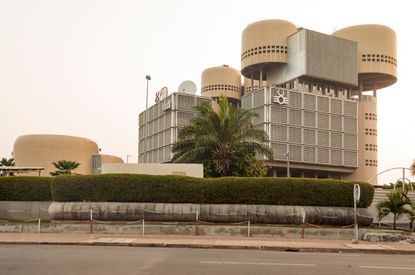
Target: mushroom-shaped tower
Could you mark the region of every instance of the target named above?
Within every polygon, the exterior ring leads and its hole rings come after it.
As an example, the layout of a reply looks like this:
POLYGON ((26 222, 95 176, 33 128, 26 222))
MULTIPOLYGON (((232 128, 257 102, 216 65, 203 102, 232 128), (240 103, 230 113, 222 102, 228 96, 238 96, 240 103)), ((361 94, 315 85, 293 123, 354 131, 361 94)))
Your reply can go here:
POLYGON ((240 105, 239 103, 241 96, 241 76, 239 71, 226 65, 221 66, 209 68, 204 70, 202 74, 201 87, 201 95, 203 96, 210 97, 215 100, 222 95, 228 98, 231 103, 240 105))
MULTIPOLYGON (((290 35, 297 31, 297 27, 293 24, 287 21, 281 20, 262 20, 248 25, 244 30, 242 34, 241 65, 241 72, 243 76, 250 79, 259 81, 259 87, 263 87, 263 80, 267 80, 267 73, 278 68, 279 66, 287 63, 288 53, 288 45, 287 40, 290 35)), ((249 86, 254 87, 253 83, 249 86)))
POLYGON ((373 178, 372 184, 376 184, 377 164, 377 104, 376 102, 377 90, 393 85, 397 80, 396 34, 391 28, 381 25, 359 25, 346 28, 337 31, 332 35, 354 41, 358 43, 358 77, 359 89, 353 93, 359 97, 359 141, 359 167, 349 179, 363 179, 368 180, 373 178))

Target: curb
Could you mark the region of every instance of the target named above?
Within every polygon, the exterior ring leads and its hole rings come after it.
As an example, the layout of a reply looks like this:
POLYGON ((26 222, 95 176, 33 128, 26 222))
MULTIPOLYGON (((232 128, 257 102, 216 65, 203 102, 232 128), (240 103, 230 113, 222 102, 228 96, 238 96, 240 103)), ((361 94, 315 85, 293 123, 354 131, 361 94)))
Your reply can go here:
POLYGON ((215 244, 211 245, 207 244, 188 244, 166 243, 127 243, 105 242, 91 242, 69 241, 58 241, 54 242, 50 241, 0 241, 0 244, 5 245, 67 245, 90 246, 107 246, 130 247, 141 247, 174 248, 206 249, 232 249, 255 250, 262 250, 286 252, 298 252, 343 253, 379 254, 411 255, 415 255, 415 251, 410 250, 392 249, 370 249, 348 248, 319 248, 315 247, 310 248, 286 246, 264 246, 232 245, 227 245, 215 244))

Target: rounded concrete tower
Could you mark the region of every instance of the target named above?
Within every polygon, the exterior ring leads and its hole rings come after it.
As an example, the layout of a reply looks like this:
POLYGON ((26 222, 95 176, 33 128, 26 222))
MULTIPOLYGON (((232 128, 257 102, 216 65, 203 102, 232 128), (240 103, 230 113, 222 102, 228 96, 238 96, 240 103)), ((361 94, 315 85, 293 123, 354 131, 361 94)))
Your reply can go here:
POLYGON ((52 163, 61 160, 67 160, 79 162, 80 166, 73 172, 80 174, 92 174, 92 156, 98 154, 99 149, 96 143, 89 139, 79 137, 60 135, 25 135, 17 138, 14 144, 13 155, 15 160, 16 166, 25 166, 44 167, 45 169, 42 173, 43 176, 49 176, 49 173, 56 170, 52 163))
POLYGON ((241 63, 241 71, 242 75, 250 79, 259 80, 259 87, 263 86, 262 80, 266 80, 267 71, 274 69, 280 64, 284 64, 287 63, 288 52, 287 37, 297 31, 297 27, 290 22, 282 20, 262 20, 248 25, 244 30, 242 34, 241 63))
POLYGON ((241 96, 241 76, 239 71, 226 65, 221 66, 209 68, 204 70, 202 74, 201 87, 201 95, 203 96, 210 97, 216 99, 223 95, 228 98, 230 102, 235 103, 239 103, 241 96))
POLYGON ((397 81, 397 57, 396 34, 391 28, 381 25, 359 25, 346 28, 337 31, 332 35, 354 41, 358 43, 358 65, 359 83, 361 91, 372 91, 387 87, 393 84, 397 81))
POLYGON ((358 74, 358 89, 352 93, 358 97, 358 111, 359 115, 358 122, 359 127, 358 132, 359 160, 358 169, 350 177, 350 179, 365 180, 372 179, 371 184, 377 184, 377 168, 378 164, 377 151, 377 103, 376 98, 377 94, 377 90, 393 85, 397 80, 397 56, 396 35, 394 31, 387 26, 379 25, 359 25, 346 28, 336 31, 333 35, 357 42, 358 56, 357 54, 358 74))

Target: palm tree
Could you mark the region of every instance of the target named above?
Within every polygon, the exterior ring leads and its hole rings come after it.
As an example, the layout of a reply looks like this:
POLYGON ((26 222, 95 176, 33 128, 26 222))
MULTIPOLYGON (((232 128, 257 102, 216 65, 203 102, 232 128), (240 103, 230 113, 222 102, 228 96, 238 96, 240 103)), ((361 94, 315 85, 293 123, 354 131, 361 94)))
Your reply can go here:
POLYGON ((54 162, 52 163, 57 170, 58 171, 52 172, 49 173, 53 176, 57 176, 63 174, 72 174, 72 170, 77 169, 75 168, 79 167, 80 163, 73 161, 64 160, 60 160, 56 162, 54 162))
POLYGON ((7 158, 2 158, 0 161, 0 165, 3 166, 15 166, 14 158, 6 159, 7 158))
POLYGON ((391 190, 387 197, 388 199, 379 202, 376 207, 378 212, 378 216, 380 220, 385 217, 390 213, 394 214, 393 215, 393 229, 396 230, 396 223, 397 219, 401 218, 404 214, 412 216, 413 214, 411 209, 404 207, 407 206, 412 207, 411 200, 407 197, 405 192, 401 189, 391 190))
POLYGON ((272 158, 272 152, 266 143, 268 140, 268 136, 264 130, 253 127, 253 118, 259 116, 251 111, 235 107, 229 103, 226 97, 221 96, 218 101, 219 111, 215 112, 210 104, 205 102, 194 107, 196 115, 187 126, 181 129, 178 136, 178 140, 173 146, 173 151, 174 155, 172 162, 186 163, 190 162, 197 163, 204 163, 205 176, 240 176, 241 164, 241 160, 260 154, 265 154, 268 158, 272 158))
MULTIPOLYGON (((0 161, 0 166, 6 166, 8 167, 15 166, 14 158, 8 158, 10 159, 2 158, 0 161)), ((10 176, 14 176, 14 173, 10 172, 8 173, 0 172, 0 176, 6 176, 8 174, 10 176)))

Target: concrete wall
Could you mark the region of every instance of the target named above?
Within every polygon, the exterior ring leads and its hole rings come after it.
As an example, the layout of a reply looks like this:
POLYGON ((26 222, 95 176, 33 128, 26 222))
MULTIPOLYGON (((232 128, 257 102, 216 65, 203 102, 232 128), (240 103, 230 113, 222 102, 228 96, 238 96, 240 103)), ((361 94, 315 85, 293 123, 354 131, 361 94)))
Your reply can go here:
POLYGON ((38 219, 39 215, 42 220, 49 220, 48 209, 52 202, 36 201, 0 201, 0 220, 29 220, 38 219))
MULTIPOLYGON (((189 235, 212 236, 247 236, 248 230, 247 224, 237 225, 228 225, 218 224, 214 225, 198 224, 185 224, 145 223, 145 235, 189 235)), ((286 227, 271 225, 250 225, 250 237, 272 237, 301 238, 302 230, 300 226, 294 226, 286 227)), ((304 230, 304 239, 337 239, 350 240, 354 238, 354 233, 352 228, 320 228, 306 227, 304 230)), ((102 224, 96 223, 92 225, 92 233, 127 234, 135 234, 138 236, 143 234, 143 228, 141 223, 128 225, 124 224, 102 224)), ((68 233, 72 232, 81 233, 91 233, 91 225, 86 223, 81 224, 67 223, 50 223, 46 224, 41 224, 40 232, 45 233, 68 233)), ((0 224, 0 232, 38 232, 38 224, 0 224)), ((359 228, 359 239, 363 239, 366 234, 371 232, 391 234, 401 233, 398 231, 390 231, 366 228, 359 228)))
POLYGON ((113 163, 103 163, 102 168, 102 174, 117 173, 141 174, 158 175, 178 175, 196 177, 203 178, 203 164, 158 164, 154 163, 150 164, 143 163, 135 164, 113 163))
MULTIPOLYGON (((305 215, 305 223, 325 225, 350 225, 354 223, 353 217, 353 208, 337 207, 295 206, 267 205, 228 205, 206 204, 180 204, 158 203, 111 203, 63 202, 54 202, 49 208, 49 214, 52 220, 89 220, 91 208, 93 212, 93 218, 97 220, 113 220, 136 221, 142 219, 153 221, 167 221, 190 222, 198 220, 207 222, 228 223, 248 221, 255 223, 296 224, 300 224, 305 215)), ((358 209, 359 224, 364 225, 370 225, 373 219, 369 214, 367 209, 358 209)))

